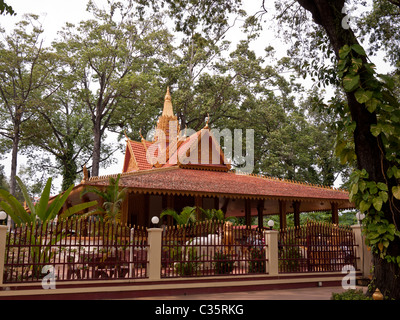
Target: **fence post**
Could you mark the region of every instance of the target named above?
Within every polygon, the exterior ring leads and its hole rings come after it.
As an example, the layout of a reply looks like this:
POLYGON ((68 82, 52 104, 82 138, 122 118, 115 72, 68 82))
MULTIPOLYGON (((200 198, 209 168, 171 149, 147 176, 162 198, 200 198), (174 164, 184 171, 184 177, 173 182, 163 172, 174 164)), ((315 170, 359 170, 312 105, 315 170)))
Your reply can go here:
POLYGON ((3 283, 4 265, 5 258, 6 244, 7 226, 0 225, 0 287, 3 283))
POLYGON ((265 244, 267 245, 266 250, 266 257, 267 261, 266 268, 266 272, 270 275, 278 275, 278 237, 279 232, 275 230, 265 230, 264 233, 265 244))
POLYGON ((149 264, 147 269, 148 271, 148 278, 151 280, 160 280, 161 276, 161 246, 162 234, 163 228, 149 228, 148 231, 148 240, 149 250, 148 254, 149 260, 149 264))
POLYGON ((357 261, 357 269, 361 269, 360 270, 362 274, 363 278, 368 278, 371 273, 372 259, 371 251, 369 251, 365 242, 364 238, 362 234, 362 229, 361 225, 352 225, 351 227, 353 231, 354 235, 354 238, 356 246, 356 255, 359 259, 355 260, 357 261))

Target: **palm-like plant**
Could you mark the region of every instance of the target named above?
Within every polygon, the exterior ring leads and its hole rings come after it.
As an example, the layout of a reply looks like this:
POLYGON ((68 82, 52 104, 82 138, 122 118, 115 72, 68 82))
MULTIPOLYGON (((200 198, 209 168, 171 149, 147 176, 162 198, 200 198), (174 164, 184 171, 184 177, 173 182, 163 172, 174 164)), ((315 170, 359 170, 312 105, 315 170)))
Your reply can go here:
POLYGON ((224 212, 222 210, 218 209, 205 209, 199 208, 205 218, 205 220, 210 220, 225 221, 223 222, 229 221, 233 223, 237 223, 238 221, 237 217, 232 216, 230 217, 226 217, 224 212))
POLYGON ((178 214, 175 210, 169 209, 164 210, 159 217, 162 218, 165 216, 172 216, 178 225, 185 225, 190 224, 196 222, 196 207, 192 207, 188 206, 183 208, 180 214, 178 214))
POLYGON ((71 185, 64 193, 58 195, 53 199, 50 200, 50 193, 52 178, 48 179, 39 201, 34 205, 27 191, 26 187, 18 176, 16 179, 22 191, 26 203, 30 212, 28 212, 18 200, 6 190, 0 190, 0 206, 11 218, 16 224, 26 223, 30 224, 38 221, 44 224, 53 219, 58 215, 61 218, 67 218, 83 210, 96 205, 98 201, 94 201, 78 204, 71 207, 60 214, 59 213, 72 190, 75 185, 71 185))
POLYGON ((54 198, 50 200, 50 193, 52 178, 48 179, 39 201, 34 205, 27 191, 26 187, 22 182, 19 177, 15 177, 22 191, 26 203, 29 209, 29 213, 24 207, 15 197, 5 190, 0 190, 0 206, 11 218, 17 224, 27 224, 26 237, 30 244, 28 257, 31 263, 30 268, 26 270, 27 273, 30 269, 35 277, 40 275, 43 265, 49 263, 53 259, 55 252, 51 250, 53 246, 67 235, 66 230, 59 230, 56 237, 52 238, 50 242, 46 241, 48 234, 34 231, 38 228, 43 230, 47 230, 48 223, 57 217, 64 219, 69 217, 83 210, 96 205, 98 201, 94 201, 78 204, 71 207, 60 214, 62 208, 74 186, 72 185, 63 193, 58 195, 54 198))
POLYGON ((199 208, 205 218, 205 220, 213 220, 224 221, 225 219, 225 215, 222 210, 212 209, 207 209, 199 208))
POLYGON ((116 179, 110 176, 109 184, 104 192, 103 190, 96 187, 88 186, 82 191, 81 196, 89 192, 94 193, 103 199, 103 204, 100 208, 99 206, 96 211, 89 214, 94 214, 99 215, 103 218, 105 222, 120 222, 121 214, 121 210, 122 204, 125 198, 127 190, 126 187, 120 190, 119 185, 120 175, 118 175, 116 179))
MULTIPOLYGON (((179 215, 175 210, 169 209, 164 210, 159 217, 161 218, 165 216, 172 216, 175 221, 176 221, 177 225, 185 225, 193 223, 197 221, 196 208, 188 206, 183 208, 179 215)), ((226 217, 222 210, 212 209, 205 209, 198 207, 198 208, 203 214, 204 220, 209 220, 226 221, 237 222, 237 217, 226 217)))

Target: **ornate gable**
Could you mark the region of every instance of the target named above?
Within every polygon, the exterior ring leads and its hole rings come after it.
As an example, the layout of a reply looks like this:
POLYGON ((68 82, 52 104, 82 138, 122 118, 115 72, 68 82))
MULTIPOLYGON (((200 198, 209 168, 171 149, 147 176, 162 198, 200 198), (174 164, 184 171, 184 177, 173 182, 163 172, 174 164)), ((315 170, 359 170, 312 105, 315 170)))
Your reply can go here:
POLYGON ((147 141, 142 137, 142 142, 137 142, 130 140, 127 136, 127 144, 124 161, 123 172, 127 172, 174 166, 178 166, 182 168, 187 168, 218 171, 229 171, 232 166, 226 161, 225 156, 219 144, 208 127, 208 124, 201 130, 188 137, 184 137, 180 136, 180 129, 177 118, 174 114, 171 100, 171 96, 168 88, 165 96, 163 112, 157 123, 157 130, 161 130, 163 134, 156 135, 152 142, 147 141), (169 132, 170 129, 176 132, 169 132))
POLYGON ((147 161, 146 155, 147 147, 152 143, 144 140, 140 142, 133 141, 127 138, 127 144, 126 148, 123 168, 122 173, 127 172, 143 170, 147 170, 152 168, 152 164, 147 161))
POLYGON ((183 168, 188 168, 208 170, 219 171, 229 171, 231 167, 229 162, 227 161, 218 141, 215 138, 207 125, 206 127, 187 138, 185 142, 178 148, 177 153, 179 166, 183 168))

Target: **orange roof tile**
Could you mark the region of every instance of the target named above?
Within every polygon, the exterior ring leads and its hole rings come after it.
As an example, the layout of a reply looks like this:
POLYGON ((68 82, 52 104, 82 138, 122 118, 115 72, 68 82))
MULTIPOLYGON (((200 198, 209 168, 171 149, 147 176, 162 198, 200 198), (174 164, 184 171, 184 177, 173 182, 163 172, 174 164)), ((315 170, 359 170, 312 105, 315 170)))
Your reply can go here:
MULTIPOLYGON (((146 150, 144 145, 142 142, 138 142, 130 140, 129 139, 127 143, 131 144, 130 145, 131 150, 133 151, 137 166, 139 170, 147 170, 152 168, 152 165, 147 161, 146 154, 146 150)), ((130 152, 128 147, 126 150, 125 159, 125 163, 130 159, 131 155, 126 153, 130 152)), ((129 171, 125 171, 128 169, 126 164, 124 164, 124 168, 123 172, 127 172, 129 171)), ((146 141, 144 141, 147 147, 152 144, 150 142, 146 141)))
MULTIPOLYGON (((308 200, 315 200, 319 199, 343 202, 350 208, 355 207, 349 201, 348 193, 342 190, 308 184, 292 182, 271 178, 252 175, 236 174, 232 172, 226 172, 184 169, 176 167, 170 168, 162 168, 135 172, 121 175, 120 186, 136 189, 143 191, 170 194, 199 194, 213 196, 221 196, 243 198, 297 199, 308 200)), ((94 185, 108 185, 108 177, 94 177, 90 179, 89 184, 94 185)))

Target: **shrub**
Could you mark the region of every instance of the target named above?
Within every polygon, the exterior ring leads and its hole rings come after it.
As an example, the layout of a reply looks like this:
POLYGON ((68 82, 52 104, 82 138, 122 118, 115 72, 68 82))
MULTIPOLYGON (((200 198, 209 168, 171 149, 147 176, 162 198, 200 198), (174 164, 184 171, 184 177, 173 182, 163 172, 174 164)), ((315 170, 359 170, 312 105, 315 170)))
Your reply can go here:
POLYGON ((349 289, 341 293, 332 293, 331 301, 332 300, 372 300, 372 298, 367 296, 364 294, 362 289, 349 289))
POLYGON ((179 262, 175 263, 175 270, 179 275, 184 276, 188 276, 197 275, 199 271, 201 264, 201 262, 194 248, 187 248, 187 253, 184 257, 186 261, 179 262))
POLYGON ((248 272, 251 273, 264 273, 265 271, 265 251, 262 249, 253 248, 249 251, 250 253, 249 268, 248 272))
POLYGON ((234 262, 232 259, 231 255, 222 253, 223 252, 217 252, 214 257, 214 258, 216 262, 214 262, 215 273, 218 274, 228 274, 232 272, 234 268, 234 262))

